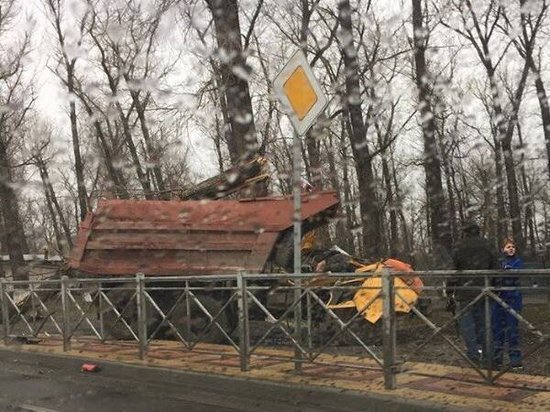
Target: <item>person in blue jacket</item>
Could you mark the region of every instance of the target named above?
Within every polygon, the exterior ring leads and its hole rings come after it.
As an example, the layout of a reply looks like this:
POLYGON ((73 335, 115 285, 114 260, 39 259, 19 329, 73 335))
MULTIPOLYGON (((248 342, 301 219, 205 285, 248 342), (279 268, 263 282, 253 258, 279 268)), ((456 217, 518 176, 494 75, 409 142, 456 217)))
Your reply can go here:
MULTIPOLYGON (((519 370, 522 366, 522 353, 520 347, 519 324, 516 318, 498 302, 494 302, 492 310, 493 358, 493 364, 497 369, 502 367, 503 361, 503 357, 506 344, 508 345, 508 352, 511 368, 519 370)), ((497 290, 496 294, 509 306, 519 314, 523 307, 521 291, 517 289, 520 285, 520 279, 516 276, 504 276, 499 278, 495 278, 494 285, 498 287, 506 288, 506 290, 497 290)), ((524 269, 523 261, 517 254, 516 245, 513 239, 507 237, 502 244, 502 253, 501 268, 505 270, 524 269)))

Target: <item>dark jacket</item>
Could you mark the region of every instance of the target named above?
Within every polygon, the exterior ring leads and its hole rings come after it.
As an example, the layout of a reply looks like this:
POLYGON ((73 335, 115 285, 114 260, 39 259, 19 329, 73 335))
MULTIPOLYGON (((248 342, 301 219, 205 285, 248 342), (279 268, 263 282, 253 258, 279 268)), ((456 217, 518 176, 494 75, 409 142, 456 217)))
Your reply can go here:
MULTIPOLYGON (((488 240, 479 236, 465 238, 456 245, 453 256, 453 260, 456 270, 493 270, 499 268, 496 254, 494 248, 488 240)), ((454 290, 455 298, 460 301, 469 301, 473 299, 481 293, 481 288, 485 285, 484 276, 474 276, 470 277, 458 277, 450 282, 449 286, 467 286, 473 288, 470 290, 454 290)))

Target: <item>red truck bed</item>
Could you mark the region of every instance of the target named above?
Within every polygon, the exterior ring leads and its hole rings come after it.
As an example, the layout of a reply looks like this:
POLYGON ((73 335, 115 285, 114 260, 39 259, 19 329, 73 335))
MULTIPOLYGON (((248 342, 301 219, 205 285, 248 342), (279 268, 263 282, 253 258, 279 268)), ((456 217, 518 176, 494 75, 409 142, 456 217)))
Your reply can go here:
MULTIPOLYGON (((242 269, 254 274, 262 272, 281 233, 292 227, 293 201, 288 197, 270 197, 245 200, 200 200, 178 201, 118 200, 100 200, 96 210, 89 213, 81 224, 69 263, 70 268, 96 276, 131 275, 140 272, 150 275, 188 275, 233 273, 242 269)), ((303 194, 302 219, 315 226, 319 226, 336 213, 339 202, 335 192, 303 194)))

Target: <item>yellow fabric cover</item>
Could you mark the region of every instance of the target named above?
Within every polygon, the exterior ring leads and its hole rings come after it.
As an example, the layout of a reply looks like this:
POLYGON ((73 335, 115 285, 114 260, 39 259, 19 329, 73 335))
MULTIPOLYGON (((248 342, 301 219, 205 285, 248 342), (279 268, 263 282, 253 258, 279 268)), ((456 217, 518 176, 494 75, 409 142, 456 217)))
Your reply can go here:
MULTIPOLYGON (((386 267, 405 272, 409 272, 413 269, 409 265, 395 259, 389 259, 387 260, 367 265, 351 260, 351 263, 357 266, 356 273, 373 273, 373 275, 365 279, 354 279, 341 283, 342 285, 357 282, 362 282, 361 286, 355 294, 353 299, 339 303, 327 305, 331 309, 337 309, 356 308, 358 312, 362 312, 363 317, 368 321, 375 324, 382 316, 383 310, 383 300, 380 296, 374 299, 377 294, 381 291, 382 285, 382 278, 378 275, 386 267), (365 308, 372 300, 372 302, 365 310, 365 308)), ((422 282, 419 277, 407 278, 394 277, 395 297, 395 311, 407 313, 411 311, 411 305, 415 304, 421 291, 423 286, 422 282)))
MULTIPOLYGON (((358 312, 363 310, 367 304, 373 300, 376 295, 381 291, 382 283, 381 277, 372 277, 365 280, 362 285, 362 289, 359 289, 352 299, 358 312)), ((411 289, 404 281, 396 277, 394 285, 396 290, 395 303, 395 310, 398 312, 403 312, 407 313, 411 311, 410 305, 415 304, 418 298, 418 294, 411 289)), ((364 318, 371 323, 376 323, 382 317, 383 307, 383 298, 377 297, 363 313, 364 318)))
MULTIPOLYGON (((381 277, 372 277, 365 280, 352 299, 341 303, 327 305, 331 309, 342 309, 355 308, 358 312, 363 311, 362 315, 368 322, 375 323, 382 317, 383 309, 383 300, 380 296, 375 299, 374 298, 381 290, 381 277), (365 309, 371 300, 373 302, 365 309)), ((395 298, 395 311, 407 313, 411 310, 410 305, 413 305, 418 300, 418 294, 408 286, 404 281, 399 278, 395 278, 396 297, 395 298)))

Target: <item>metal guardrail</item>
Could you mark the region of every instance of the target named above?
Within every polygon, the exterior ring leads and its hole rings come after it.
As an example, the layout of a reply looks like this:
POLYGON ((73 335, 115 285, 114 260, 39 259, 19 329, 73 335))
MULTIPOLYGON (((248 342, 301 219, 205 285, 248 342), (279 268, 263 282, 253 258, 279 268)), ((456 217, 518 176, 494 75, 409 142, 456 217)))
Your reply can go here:
POLYGON ((346 315, 327 304, 326 295, 330 293, 352 293, 364 287, 350 286, 341 280, 368 276, 356 273, 328 274, 336 280, 329 285, 320 286, 307 283, 313 275, 258 275, 239 273, 235 275, 183 277, 149 277, 139 274, 134 278, 114 278, 39 280, 27 282, 0 280, 0 300, 2 316, 1 336, 7 346, 14 336, 46 337, 53 336, 63 340, 63 351, 70 350, 72 339, 81 335, 93 336, 102 342, 123 336, 137 343, 141 360, 147 356, 152 341, 168 334, 187 350, 194 350, 199 343, 215 338, 230 346, 238 357, 242 371, 250 370, 251 359, 264 348, 274 346, 269 340, 277 336, 290 351, 270 356, 293 362, 298 372, 304 363, 322 362, 320 357, 331 349, 338 340, 344 338, 366 358, 375 361, 368 364, 345 366, 383 370, 386 388, 396 388, 396 378, 423 348, 440 337, 460 359, 476 371, 487 383, 492 384, 510 369, 495 370, 489 355, 487 364, 481 365, 468 358, 459 340, 445 335, 456 321, 475 305, 483 301, 485 317, 485 348, 492 348, 491 309, 498 304, 520 322, 528 332, 534 335, 539 342, 523 358, 529 357, 550 339, 549 331, 540 329, 511 307, 500 296, 500 291, 519 289, 525 294, 540 293, 550 296, 550 288, 537 280, 550 280, 550 270, 496 271, 443 271, 396 273, 385 270, 380 274, 369 274, 381 278, 382 285, 365 305, 346 315), (455 314, 442 320, 425 313, 416 305, 408 305, 416 323, 431 331, 402 356, 397 356, 400 345, 397 336, 401 325, 407 322, 393 310, 396 299, 406 303, 394 281, 398 277, 419 276, 425 281, 424 294, 444 300, 445 280, 476 276, 484 279, 484 286, 460 286, 453 289, 474 292, 478 295, 455 314), (382 330, 376 338, 365 337, 354 326, 362 321, 365 328, 375 328, 362 318, 365 311, 381 300, 383 309, 382 330), (508 276, 527 276, 537 282, 516 288, 493 286, 492 278, 508 276), (283 310, 276 312, 266 305, 265 297, 274 293, 284 293, 288 300, 283 310), (17 304, 14 291, 25 291, 26 297, 22 303, 17 304), (335 329, 328 333, 321 328, 329 322, 335 329), (256 319, 260 314, 265 328, 260 331, 256 319), (377 343, 381 336, 382 346, 377 343))

